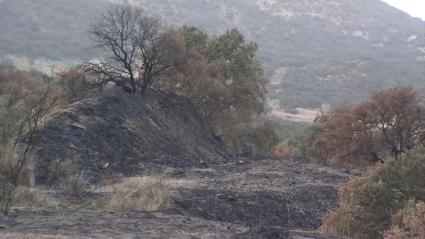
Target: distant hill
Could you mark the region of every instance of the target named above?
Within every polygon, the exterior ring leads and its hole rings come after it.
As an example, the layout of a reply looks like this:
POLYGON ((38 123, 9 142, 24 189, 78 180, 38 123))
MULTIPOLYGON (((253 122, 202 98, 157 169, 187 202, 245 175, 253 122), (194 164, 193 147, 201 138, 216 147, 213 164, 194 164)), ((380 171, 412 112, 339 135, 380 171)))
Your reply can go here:
POLYGON ((229 28, 238 27, 251 40, 258 42, 261 56, 267 75, 272 81, 270 88, 270 99, 278 106, 289 108, 301 107, 308 108, 316 108, 325 105, 349 104, 365 99, 370 92, 397 84, 405 84, 425 89, 425 22, 409 15, 378 0, 202 0, 75 0, 71 1, 59 0, 1 0, 0 5, 0 58, 21 57, 28 57, 35 60, 41 58, 48 60, 70 60, 87 59, 95 55, 86 32, 88 24, 93 20, 102 8, 111 2, 127 2, 140 5, 153 14, 161 15, 169 24, 177 25, 186 24, 199 26, 211 33, 217 34, 229 28))

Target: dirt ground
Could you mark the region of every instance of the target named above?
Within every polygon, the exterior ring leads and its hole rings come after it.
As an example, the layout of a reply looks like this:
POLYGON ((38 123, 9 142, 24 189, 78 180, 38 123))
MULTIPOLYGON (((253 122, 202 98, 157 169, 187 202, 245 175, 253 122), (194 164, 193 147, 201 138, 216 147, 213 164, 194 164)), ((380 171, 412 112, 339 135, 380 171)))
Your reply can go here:
POLYGON ((0 228, 0 238, 145 238, 149 239, 166 238, 196 239, 211 238, 277 238, 336 238, 312 233, 321 223, 324 214, 335 205, 338 195, 338 188, 351 174, 315 164, 290 161, 268 160, 250 161, 242 160, 210 167, 184 169, 164 168, 161 173, 165 177, 174 179, 176 186, 172 205, 166 209, 155 213, 115 213, 96 210, 91 206, 91 200, 101 196, 95 193, 90 197, 85 198, 81 206, 72 208, 61 206, 55 209, 33 209, 22 207, 15 208, 7 218, 3 217, 0 228))

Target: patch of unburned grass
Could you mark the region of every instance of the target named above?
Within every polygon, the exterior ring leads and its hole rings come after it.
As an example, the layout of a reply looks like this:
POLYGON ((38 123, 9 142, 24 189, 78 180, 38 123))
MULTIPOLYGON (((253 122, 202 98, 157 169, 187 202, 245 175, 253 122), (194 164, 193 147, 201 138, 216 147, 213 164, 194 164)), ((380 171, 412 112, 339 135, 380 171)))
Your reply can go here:
POLYGON ((44 192, 42 190, 35 188, 31 188, 23 186, 20 186, 15 190, 14 195, 14 200, 16 204, 20 205, 36 207, 53 208, 57 207, 59 204, 54 198, 48 195, 44 192))
POLYGON ((160 210, 168 207, 171 203, 172 190, 183 186, 187 182, 184 180, 168 179, 161 177, 150 177, 146 176, 144 177, 137 177, 125 179, 120 183, 113 186, 112 193, 102 202, 98 203, 98 208, 118 212, 136 211, 149 212, 159 211, 160 210))

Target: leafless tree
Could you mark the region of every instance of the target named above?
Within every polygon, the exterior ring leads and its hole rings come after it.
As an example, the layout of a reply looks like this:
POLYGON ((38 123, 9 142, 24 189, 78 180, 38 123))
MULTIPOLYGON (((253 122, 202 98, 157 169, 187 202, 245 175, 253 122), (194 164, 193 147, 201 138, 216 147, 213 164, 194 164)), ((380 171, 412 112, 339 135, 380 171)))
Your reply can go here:
POLYGON ((169 47, 167 38, 168 34, 162 31, 162 24, 158 18, 149 16, 141 9, 127 5, 116 5, 106 10, 92 27, 90 33, 93 35, 98 47, 104 50, 106 54, 104 59, 99 63, 88 63, 85 67, 87 71, 93 73, 97 78, 97 85, 102 86, 111 82, 118 86, 124 87, 135 93, 138 89, 142 95, 155 78, 167 69, 176 65, 175 59, 168 54, 169 47))
POLYGON ((18 185, 20 179, 31 160, 31 156, 36 146, 37 140, 43 132, 43 125, 45 119, 52 111, 56 104, 57 98, 53 93, 52 88, 37 88, 31 81, 26 79, 18 73, 12 73, 11 78, 0 85, 4 89, 8 90, 7 94, 1 95, 0 99, 4 100, 5 104, 0 104, 0 130, 2 133, 0 137, 0 212, 7 214, 13 203, 13 194, 18 185))

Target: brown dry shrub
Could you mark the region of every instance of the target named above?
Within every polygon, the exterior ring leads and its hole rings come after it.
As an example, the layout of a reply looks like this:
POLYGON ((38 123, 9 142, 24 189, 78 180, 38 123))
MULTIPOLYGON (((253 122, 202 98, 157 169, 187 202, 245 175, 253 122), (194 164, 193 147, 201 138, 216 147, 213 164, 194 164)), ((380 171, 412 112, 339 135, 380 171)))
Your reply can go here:
POLYGON ((49 163, 49 167, 48 182, 51 186, 56 186, 62 190, 68 197, 75 199, 81 199, 91 189, 91 185, 87 177, 84 176, 82 171, 78 169, 78 168, 75 162, 78 161, 78 158, 72 158, 74 159, 58 160, 54 160, 49 163))
POLYGON ((65 193, 69 196, 75 199, 80 199, 89 192, 92 186, 88 180, 80 174, 75 174, 77 175, 69 175, 64 181, 62 186, 65 193))
POLYGON ((265 122, 256 129, 256 133, 257 143, 259 149, 261 153, 266 154, 273 154, 274 151, 276 147, 281 141, 274 122, 269 120, 265 122))
POLYGON ((285 142, 283 142, 281 143, 275 147, 273 154, 274 157, 281 159, 291 159, 300 155, 300 153, 298 149, 294 147, 289 145, 285 142))
POLYGON ((365 176, 354 178, 346 185, 341 190, 341 197, 338 205, 325 219, 324 224, 319 231, 323 232, 336 234, 353 238, 380 238, 383 232, 391 227, 391 222, 392 216, 404 207, 410 198, 415 198, 419 200, 425 200, 425 180, 420 180, 425 173, 425 158, 422 153, 412 153, 399 160, 393 160, 377 167, 366 174, 365 176))
POLYGON ((82 69, 74 68, 57 73, 57 84, 59 93, 61 97, 61 103, 65 105, 70 104, 83 99, 91 95, 94 91, 94 85, 89 78, 82 69))
POLYGON ((398 213, 393 217, 393 225, 392 229, 385 233, 385 239, 420 239, 425 238, 425 202, 420 202, 418 203, 411 199, 405 209, 398 213))
POLYGON ((140 177, 130 178, 115 186, 111 195, 105 202, 99 205, 101 208, 118 212, 134 211, 151 212, 160 210, 165 208, 171 203, 171 190, 173 187, 174 181, 171 179, 167 179, 160 177, 149 177, 140 177))

